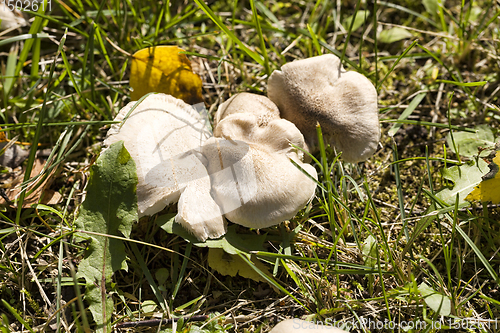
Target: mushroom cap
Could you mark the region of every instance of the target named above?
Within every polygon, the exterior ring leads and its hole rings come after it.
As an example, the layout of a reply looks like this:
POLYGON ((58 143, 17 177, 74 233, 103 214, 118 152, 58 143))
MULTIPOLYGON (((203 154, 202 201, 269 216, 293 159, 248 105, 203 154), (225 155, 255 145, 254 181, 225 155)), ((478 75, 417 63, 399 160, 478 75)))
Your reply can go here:
POLYGON ((211 182, 208 175, 194 180, 188 183, 180 196, 178 204, 178 213, 175 218, 175 221, 183 226, 187 230, 193 234, 197 239, 204 242, 208 238, 218 238, 226 233, 227 229, 227 225, 220 208, 211 196, 211 182))
MULTIPOLYGON (((280 112, 277 106, 270 99, 265 96, 249 93, 239 93, 234 95, 229 99, 220 105, 216 113, 214 126, 218 125, 220 121, 230 115, 238 113, 252 114, 258 117, 258 126, 265 126, 272 120, 280 118, 280 112)), ((218 136, 215 132, 214 136, 218 136)))
POLYGON ((300 147, 304 146, 303 136, 297 128, 287 120, 281 119, 272 120, 267 126, 259 127, 257 116, 250 114, 233 114, 222 120, 216 128, 215 132, 221 134, 224 138, 211 138, 202 146, 202 152, 207 161, 207 167, 212 183, 212 195, 220 207, 226 218, 235 223, 251 228, 263 228, 278 224, 291 218, 311 200, 315 193, 316 183, 292 163, 291 159, 313 178, 317 179, 316 170, 311 165, 302 163, 300 151, 289 144, 293 143, 300 147))
POLYGON ((21 11, 16 8, 10 9, 5 1, 0 2, 0 31, 1 31, 13 28, 21 27, 27 25, 27 21, 25 20, 21 11))
POLYGON ((303 135, 293 123, 287 120, 278 118, 270 121, 264 126, 260 126, 260 117, 252 114, 242 114, 230 115, 222 120, 214 130, 214 136, 232 140, 238 140, 259 145, 264 149, 281 154, 285 154, 292 153, 296 155, 301 162, 303 159, 303 151, 293 147, 294 145, 304 150, 306 147, 303 135))
POLYGON ((268 80, 268 96, 278 106, 282 117, 294 123, 304 135, 309 150, 315 150, 317 143, 316 125, 319 121, 324 136, 341 152, 345 162, 359 162, 367 159, 376 151, 380 137, 376 89, 366 77, 356 72, 349 72, 344 70, 338 57, 328 54, 296 61, 283 65, 280 71, 274 71, 268 80))
POLYGON ((112 125, 104 142, 106 147, 117 141, 123 140, 126 148, 136 164, 138 180, 137 192, 139 216, 152 215, 162 210, 169 204, 177 202, 181 193, 190 181, 209 176, 196 151, 211 135, 205 124, 205 120, 190 106, 181 100, 165 94, 152 94, 136 106, 137 102, 130 102, 119 113, 115 119, 123 122, 112 125), (129 114, 133 107, 136 108, 129 114))
POLYGON ((317 324, 313 322, 296 319, 288 319, 281 322, 272 329, 269 333, 297 333, 316 332, 345 333, 349 333, 332 325, 325 325, 317 324))

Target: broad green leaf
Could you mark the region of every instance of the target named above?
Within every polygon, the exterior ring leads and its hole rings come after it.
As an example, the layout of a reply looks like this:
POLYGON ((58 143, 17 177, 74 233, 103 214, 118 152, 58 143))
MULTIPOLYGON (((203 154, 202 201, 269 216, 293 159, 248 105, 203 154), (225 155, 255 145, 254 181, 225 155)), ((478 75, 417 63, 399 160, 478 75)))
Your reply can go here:
POLYGON ((170 273, 169 269, 165 268, 161 268, 157 270, 155 274, 155 277, 158 283, 158 285, 163 286, 169 278, 170 277, 170 273))
POLYGON ((156 92, 168 94, 180 99, 188 104, 192 105, 203 102, 202 91, 202 83, 200 77, 192 71, 191 63, 184 53, 179 53, 185 51, 175 46, 157 46, 140 50, 133 55, 131 63, 130 85, 133 89, 131 96, 131 100, 138 100, 143 96, 152 92, 156 92))
POLYGON ((438 14, 439 7, 438 0, 422 0, 422 2, 426 10, 433 18, 437 16, 438 14))
POLYGON ((269 276, 271 275, 266 266, 255 258, 251 256, 250 251, 265 251, 263 245, 266 235, 244 234, 240 234, 236 233, 236 225, 231 225, 225 235, 218 239, 209 239, 204 242, 199 241, 179 224, 175 222, 175 215, 171 214, 168 214, 157 217, 156 223, 166 232, 179 235, 196 246, 209 248, 209 254, 208 259, 210 267, 221 273, 219 274, 234 276, 238 274, 243 277, 252 279, 261 282, 269 282, 258 274, 254 268, 250 267, 250 264, 243 260, 238 254, 245 256, 261 271, 269 276))
POLYGON ((456 154, 458 152, 462 156, 470 157, 475 156, 479 156, 483 157, 487 156, 491 153, 491 149, 485 149, 487 148, 491 148, 495 146, 495 138, 492 129, 486 125, 480 125, 475 128, 475 133, 467 132, 458 132, 448 133, 446 140, 449 148, 456 154), (479 151, 479 148, 482 148, 486 150, 479 151))
POLYGON ((500 175, 499 171, 500 161, 500 151, 498 151, 493 159, 488 166, 490 171, 482 177, 482 181, 466 198, 466 200, 473 201, 477 201, 486 202, 490 201, 494 204, 500 204, 500 175))
POLYGON ((142 311, 145 313, 151 313, 156 310, 157 306, 157 304, 152 300, 145 300, 141 305, 142 311))
POLYGON ((459 198, 458 203, 460 204, 464 203, 467 196, 481 181, 483 176, 488 172, 488 164, 481 159, 477 159, 478 165, 474 160, 469 164, 464 164, 460 166, 455 166, 442 170, 443 177, 453 182, 454 184, 453 188, 448 188, 444 189, 435 195, 440 199, 450 205, 454 205, 458 194, 459 198))
POLYGON ((378 41, 382 43, 386 43, 388 44, 396 42, 405 39, 413 37, 413 35, 407 30, 403 28, 397 27, 395 27, 390 29, 381 31, 378 37, 378 41))
POLYGON ((351 25, 353 18, 354 22, 351 31, 355 31, 362 26, 365 22, 370 16, 370 11, 366 10, 360 10, 354 15, 352 15, 344 19, 342 23, 345 29, 349 29, 351 25))
POLYGON ((434 290, 424 282, 423 282, 418 286, 418 290, 422 295, 426 304, 430 308, 441 316, 448 316, 451 312, 451 303, 450 299, 446 296, 442 295, 434 290))
MULTIPOLYGON (((90 169, 90 175, 86 198, 82 204, 76 224, 79 230, 108 235, 129 237, 133 222, 138 219, 137 210, 136 187, 137 183, 136 166, 123 144, 123 140, 113 144, 101 153, 95 164, 90 169)), ((114 272, 121 269, 127 269, 125 247, 122 241, 114 238, 81 232, 77 234, 77 239, 85 238, 90 240, 85 256, 78 267, 77 277, 83 277, 86 282, 86 300, 89 304, 89 308, 97 324, 97 332, 111 332, 111 315, 113 311, 113 302, 107 291, 114 272)))
POLYGON ((240 234, 236 233, 236 225, 229 226, 226 234, 218 239, 209 239, 204 242, 199 241, 179 224, 174 221, 175 217, 170 214, 158 216, 156 223, 164 230, 169 233, 179 235, 197 247, 220 248, 229 254, 236 255, 240 253, 250 259, 249 251, 264 251, 263 245, 266 235, 246 234, 240 234))
MULTIPOLYGON (((95 332, 102 332, 107 333, 111 332, 111 316, 114 310, 114 305, 113 301, 111 297, 106 291, 106 286, 102 286, 100 282, 102 280, 95 280, 95 283, 90 283, 85 276, 86 282, 85 296, 85 300, 89 305, 89 309, 96 324, 95 332)), ((80 273, 76 275, 80 278, 80 273)))
POLYGON ((471 23, 477 23, 481 17, 483 14, 484 16, 484 9, 480 7, 476 6, 473 6, 470 13, 468 22, 471 23))

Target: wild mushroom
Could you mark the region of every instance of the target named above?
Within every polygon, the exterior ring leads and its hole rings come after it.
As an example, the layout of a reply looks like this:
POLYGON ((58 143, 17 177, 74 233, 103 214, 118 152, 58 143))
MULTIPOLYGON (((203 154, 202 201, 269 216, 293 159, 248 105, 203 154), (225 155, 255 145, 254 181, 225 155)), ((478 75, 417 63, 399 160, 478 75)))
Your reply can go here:
POLYGON ((269 333, 295 333, 318 332, 342 333, 346 333, 348 332, 331 325, 327 325, 317 324, 313 322, 296 319, 288 319, 281 322, 274 327, 269 333))
POLYGON ((330 138, 330 143, 342 152, 343 159, 348 162, 359 162, 367 159, 376 151, 380 136, 380 129, 377 104, 377 92, 372 83, 364 75, 350 71, 345 71, 338 57, 328 54, 296 61, 283 65, 280 71, 274 71, 268 80, 268 96, 278 106, 282 118, 288 119, 296 125, 303 134, 310 151, 314 150, 317 145, 317 136, 315 128, 318 121, 326 138, 330 138))
POLYGON ((282 119, 271 120, 266 126, 259 126, 259 118, 256 114, 234 113, 224 118, 217 126, 214 131, 215 138, 209 139, 202 148, 202 152, 207 160, 207 167, 212 183, 212 195, 221 208, 226 218, 235 223, 252 228, 262 228, 278 224, 292 217, 312 199, 317 184, 310 178, 317 178, 316 170, 310 165, 302 162, 302 152, 293 146, 304 147, 304 139, 299 130, 289 121, 282 119), (304 172, 295 166, 290 160, 300 166, 304 172))
POLYGON ((280 119, 280 112, 277 106, 268 98, 264 96, 250 93, 243 92, 234 95, 229 99, 220 105, 216 113, 214 127, 216 127, 221 120, 230 115, 238 113, 253 114, 258 117, 258 126, 266 126, 271 120, 280 119))
MULTIPOLYGON (((27 20, 23 16, 22 12, 17 9, 17 2, 16 4, 16 8, 9 8, 11 2, 14 6, 13 1, 7 2, 3 0, 0 4, 0 31, 9 29, 13 29, 27 25, 27 20)), ((22 4, 21 7, 22 9, 22 4)))
MULTIPOLYGON (((311 178, 318 178, 313 166, 302 163, 302 152, 291 145, 303 148, 305 144, 302 134, 291 122, 283 119, 275 119, 277 111, 272 103, 263 110, 261 103, 256 103, 252 114, 234 112, 230 110, 218 124, 215 130, 219 138, 211 138, 203 118, 189 106, 182 101, 164 94, 156 94, 149 96, 137 105, 133 102, 122 109, 116 119, 122 122, 112 126, 104 143, 108 146, 115 142, 122 140, 136 164, 138 177, 137 191, 139 216, 150 215, 160 211, 167 205, 178 201, 178 213, 175 219, 200 240, 219 237, 225 233, 226 227, 223 215, 235 223, 254 228, 261 228, 277 224, 294 216, 314 195, 316 184, 311 178), (301 172, 290 160, 301 167, 301 172), (272 114, 269 118, 262 114, 272 114)), ((242 103, 238 109, 243 109, 250 104, 242 103)))
POLYGON ((137 193, 139 216, 152 215, 162 210, 168 205, 179 201, 179 210, 175 220, 182 224, 200 239, 217 238, 225 233, 225 223, 218 207, 210 194, 210 178, 197 150, 211 135, 206 125, 206 121, 190 106, 180 100, 166 94, 152 94, 140 103, 131 102, 121 110, 115 119, 122 122, 113 125, 109 131, 104 144, 108 146, 123 139, 125 146, 136 164, 138 179, 137 193), (198 204, 197 200, 202 200, 203 205, 198 204))

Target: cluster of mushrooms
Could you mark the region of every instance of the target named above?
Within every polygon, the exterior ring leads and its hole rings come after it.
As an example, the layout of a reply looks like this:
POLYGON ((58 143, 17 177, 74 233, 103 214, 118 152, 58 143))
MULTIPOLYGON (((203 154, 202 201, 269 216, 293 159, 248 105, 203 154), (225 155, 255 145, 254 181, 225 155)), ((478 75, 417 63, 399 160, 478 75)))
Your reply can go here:
POLYGON ((316 124, 320 123, 325 139, 339 151, 346 162, 357 162, 367 159, 376 151, 380 136, 376 90, 369 80, 361 74, 344 70, 339 59, 333 55, 325 55, 287 63, 280 71, 274 71, 268 81, 268 97, 247 93, 236 94, 220 105, 215 116, 213 135, 207 118, 181 100, 165 94, 151 94, 140 103, 131 102, 121 110, 115 120, 122 121, 112 126, 104 143, 106 147, 121 139, 136 164, 138 179, 137 193, 139 216, 153 215, 173 203, 178 202, 177 221, 201 241, 222 236, 226 231, 226 220, 251 228, 263 228, 278 224, 291 218, 311 200, 315 194, 317 174, 313 166, 305 162, 304 151, 314 152, 317 145, 316 124))

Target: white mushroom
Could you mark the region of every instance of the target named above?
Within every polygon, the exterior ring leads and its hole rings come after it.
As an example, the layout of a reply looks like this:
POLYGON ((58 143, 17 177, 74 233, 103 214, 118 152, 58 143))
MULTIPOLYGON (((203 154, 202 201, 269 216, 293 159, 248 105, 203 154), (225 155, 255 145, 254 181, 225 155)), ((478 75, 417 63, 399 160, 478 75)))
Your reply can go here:
MULTIPOLYGON (((258 117, 258 126, 266 126, 271 120, 280 119, 280 112, 277 106, 270 99, 265 96, 249 93, 239 93, 234 95, 229 99, 220 105, 216 113, 214 126, 217 126, 221 120, 230 115, 238 113, 252 114, 258 117)), ((217 134, 213 133, 216 137, 217 134)))
POLYGON ((178 213, 176 216, 175 221, 180 224, 198 238, 199 240, 204 241, 208 238, 218 238, 226 233, 226 224, 222 217, 222 212, 220 208, 211 196, 211 185, 209 175, 191 181, 186 187, 180 197, 178 204, 178 213))
POLYGON ((380 129, 377 104, 377 92, 372 83, 364 76, 356 72, 349 72, 344 70, 338 57, 330 54, 292 62, 282 66, 281 71, 274 71, 268 81, 268 96, 278 107, 282 117, 294 123, 304 135, 309 150, 315 150, 317 144, 316 123, 320 123, 324 136, 331 139, 330 143, 340 150, 345 161, 350 162, 359 162, 367 159, 376 151, 380 136, 380 129))
POLYGON ((206 121, 190 106, 180 100, 166 94, 151 94, 139 104, 131 102, 121 110, 115 119, 122 122, 112 126, 104 143, 107 146, 122 139, 126 148, 136 164, 138 180, 137 193, 139 216, 152 215, 162 210, 168 205, 179 201, 179 211, 175 219, 201 240, 219 237, 225 233, 225 223, 218 207, 210 194, 210 180, 198 149, 211 135, 206 125, 206 121))
POLYGON ((317 332, 344 333, 348 333, 345 331, 332 325, 317 324, 313 322, 296 319, 288 319, 281 322, 272 329, 269 333, 296 333, 317 332))
MULTIPOLYGON (((27 25, 28 22, 24 19, 22 12, 15 8, 14 7, 14 1, 7 2, 3 0, 0 4, 0 31, 9 29, 13 29, 27 25), (12 10, 8 5, 12 4, 12 10)), ((16 7, 18 6, 16 2, 16 7)), ((22 9, 22 4, 21 7, 22 9)))
POLYGON ((252 228, 262 228, 278 224, 292 217, 310 201, 315 192, 316 184, 310 177, 317 179, 316 170, 311 165, 302 163, 302 152, 293 146, 304 147, 304 139, 299 130, 289 121, 282 119, 271 120, 266 126, 259 127, 258 117, 253 114, 230 114, 222 120, 215 129, 214 136, 221 136, 227 139, 215 138, 208 140, 202 148, 202 153, 208 162, 207 167, 212 183, 212 195, 221 208, 226 218, 235 223, 252 228), (306 175, 289 160, 292 160, 311 176, 306 175))
MULTIPOLYGON (((137 105, 133 102, 122 109, 116 119, 122 122, 112 126, 104 143, 108 146, 115 142, 122 140, 136 164, 138 179, 137 191, 139 216, 152 215, 162 210, 166 205, 179 201, 176 220, 200 240, 219 237, 225 233, 226 227, 223 215, 235 223, 253 228, 262 228, 277 224, 294 216, 314 195, 316 184, 311 178, 317 179, 316 170, 310 165, 302 162, 303 152, 292 146, 305 147, 304 138, 298 129, 289 121, 276 118, 277 110, 270 101, 267 106, 256 103, 251 114, 228 111, 215 129, 220 138, 211 138, 204 119, 193 109, 182 101, 164 94, 153 94, 137 105), (291 160, 301 167, 303 172, 293 164, 291 160), (270 113, 271 117, 261 117, 270 113)), ((241 111, 245 109, 245 103, 236 108, 241 111)), ((257 97, 265 102, 269 100, 265 97, 257 97)))

